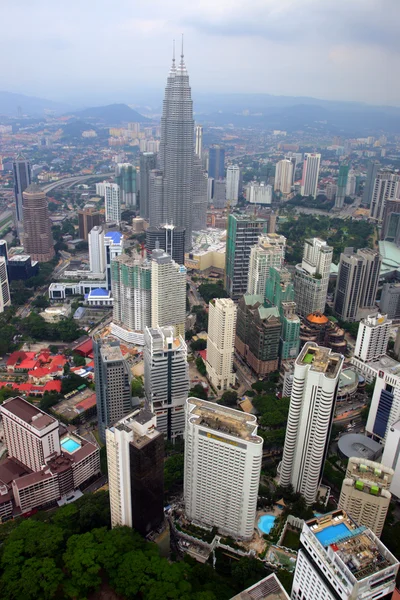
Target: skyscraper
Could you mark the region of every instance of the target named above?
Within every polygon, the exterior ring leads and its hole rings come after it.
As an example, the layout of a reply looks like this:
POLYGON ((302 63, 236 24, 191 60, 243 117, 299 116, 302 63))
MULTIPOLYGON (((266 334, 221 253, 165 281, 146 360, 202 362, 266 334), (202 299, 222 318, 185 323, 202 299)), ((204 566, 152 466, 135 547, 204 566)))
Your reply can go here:
POLYGON ((101 225, 103 219, 103 215, 97 209, 95 205, 89 203, 84 206, 84 208, 79 210, 78 211, 79 237, 84 240, 88 241, 88 236, 93 227, 101 225))
POLYGON ((136 193, 137 189, 136 182, 136 169, 131 163, 118 163, 116 167, 116 175, 115 180, 120 190, 120 195, 121 203, 130 208, 136 207, 136 193))
POLYGON ((319 312, 324 313, 329 282, 330 270, 333 252, 333 248, 327 245, 326 241, 317 238, 305 239, 302 264, 297 264, 294 276, 294 282, 295 298, 298 313, 305 317, 314 312, 319 312))
POLYGON ((209 148, 208 171, 208 176, 214 180, 223 179, 225 178, 225 150, 222 146, 214 145, 209 148))
POLYGON ((157 157, 155 153, 149 152, 145 152, 140 154, 140 216, 148 221, 149 217, 149 199, 150 191, 149 187, 150 183, 150 172, 156 168, 156 161, 157 157))
POLYGON ((203 169, 201 160, 195 154, 193 161, 193 214, 192 218, 193 222, 192 227, 193 231, 198 231, 206 229, 207 213, 207 201, 208 181, 208 177, 206 173, 203 169))
POLYGON ((298 552, 291 596, 292 600, 362 600, 390 599, 395 588, 399 562, 370 530, 359 526, 344 510, 337 510, 330 513, 314 518, 304 523, 300 538, 300 548, 298 552))
POLYGON ((354 357, 364 362, 377 360, 386 354, 390 335, 390 330, 393 322, 387 318, 387 315, 378 313, 369 316, 361 320, 359 325, 354 353, 354 357))
POLYGON ((231 387, 235 384, 236 377, 233 371, 233 361, 236 326, 237 309, 232 299, 221 298, 219 299, 212 299, 209 304, 209 313, 207 343, 207 359, 206 364, 207 374, 212 384, 219 390, 225 390, 231 387))
POLYGON ((247 200, 250 204, 254 204, 269 205, 272 203, 272 185, 267 185, 263 182, 259 183, 251 182, 247 187, 247 200))
POLYGON ((278 307, 282 326, 281 330, 279 355, 282 360, 292 359, 296 358, 299 352, 300 340, 300 320, 296 312, 297 308, 294 299, 294 289, 290 272, 285 267, 270 267, 269 276, 267 280, 265 294, 266 300, 270 305, 278 307))
POLYGON ((9 285, 7 269, 7 265, 6 258, 0 255, 0 313, 4 312, 4 308, 11 305, 11 299, 9 285))
POLYGON ((160 169, 155 169, 149 172, 149 200, 148 213, 149 223, 151 227, 158 227, 167 223, 165 199, 165 189, 163 173, 160 169))
POLYGON ((370 218, 375 220, 380 224, 383 220, 386 204, 388 201, 395 200, 398 196, 400 180, 400 176, 397 174, 390 171, 379 171, 376 176, 372 190, 372 196, 370 210, 370 218))
POLYGON ((333 418, 338 383, 344 359, 342 355, 334 353, 328 348, 321 347, 311 342, 307 342, 301 351, 295 362, 294 377, 282 461, 280 467, 280 485, 285 486, 292 485, 295 491, 303 495, 308 505, 313 504, 316 500, 328 447, 333 418))
POLYGON ((343 207, 346 194, 347 181, 349 172, 349 165, 341 165, 339 168, 339 172, 338 176, 336 197, 335 200, 335 208, 340 209, 343 207))
POLYGON ((274 186, 274 191, 280 191, 282 194, 287 195, 291 192, 293 181, 294 164, 291 159, 283 159, 276 164, 276 168, 274 186))
POLYGON ((106 273, 107 289, 111 290, 112 285, 111 278, 111 263, 113 259, 122 254, 123 250, 123 237, 121 233, 117 231, 109 231, 104 234, 105 261, 106 269, 106 273))
POLYGON ((124 526, 132 527, 144 536, 159 528, 164 519, 164 500, 163 496, 164 464, 164 447, 163 436, 156 428, 156 416, 146 409, 141 409, 131 413, 106 430, 106 440, 111 519, 112 527, 124 526))
POLYGON ((231 165, 227 167, 226 184, 226 199, 230 204, 231 206, 235 206, 238 201, 240 192, 241 174, 240 169, 238 165, 231 165))
POLYGON ((29 161, 25 159, 22 155, 19 155, 13 163, 14 189, 16 208, 16 216, 18 229, 20 230, 19 224, 21 224, 23 220, 23 193, 31 183, 31 167, 29 161))
POLYGON ((148 408, 156 415, 158 430, 170 441, 174 441, 179 437, 183 436, 185 425, 185 404, 189 390, 189 368, 187 360, 187 346, 182 336, 175 336, 173 327, 164 327, 155 329, 146 327, 145 334, 144 363, 144 375, 146 399, 148 408))
POLYGON ((121 351, 119 342, 94 337, 93 342, 94 359, 95 367, 96 395, 99 435, 101 440, 105 443, 105 432, 107 427, 111 427, 119 420, 130 412, 132 408, 131 397, 131 377, 129 365, 124 358, 121 351))
POLYGON ((199 125, 197 125, 195 129, 195 152, 197 156, 201 159, 202 157, 202 145, 203 127, 199 125))
POLYGON ((280 268, 283 264, 285 255, 286 237, 276 234, 263 234, 259 236, 257 245, 251 247, 248 274, 247 293, 253 295, 265 295, 266 282, 269 276, 270 268, 273 267, 280 268))
POLYGON ((112 292, 114 301, 113 308, 113 322, 130 330, 135 331, 144 331, 151 323, 151 264, 149 260, 143 259, 139 254, 132 257, 126 254, 122 254, 111 261, 111 270, 112 292))
POLYGON ((175 262, 181 265, 183 265, 185 261, 185 228, 172 225, 165 225, 158 227, 148 227, 146 230, 146 250, 149 255, 157 248, 157 242, 158 244, 158 248, 163 250, 172 257, 175 262))
POLYGON ((355 253, 353 248, 346 248, 340 257, 339 269, 338 273, 334 305, 334 311, 342 320, 352 322, 360 320, 364 316, 368 316, 368 314, 376 308, 375 303, 379 280, 379 276, 382 258, 378 252, 368 248, 360 249, 355 253))
POLYGON ((89 254, 89 261, 91 274, 92 273, 100 274, 98 275, 104 277, 106 269, 105 254, 104 231, 102 226, 94 226, 90 231, 88 236, 89 254))
POLYGON ((236 300, 246 292, 251 247, 257 244, 258 238, 266 229, 266 221, 260 218, 244 215, 229 214, 227 235, 226 250, 225 285, 225 289, 232 299, 236 300))
POLYGON ((250 539, 253 535, 262 458, 263 439, 257 435, 257 418, 253 415, 195 398, 188 398, 186 408, 184 487, 184 496, 185 512, 188 519, 210 527, 217 527, 221 532, 236 538, 250 539))
POLYGON ((167 253, 160 249, 157 249, 152 252, 151 259, 151 300, 152 304, 151 317, 151 324, 152 328, 170 326, 174 327, 176 336, 180 335, 184 336, 185 330, 186 308, 186 268, 182 265, 178 265, 167 253))
POLYGON ((367 206, 371 205, 372 198, 375 182, 376 177, 380 168, 379 162, 375 161, 370 161, 368 165, 366 178, 364 187, 362 203, 367 206))
POLYGON ((105 201, 105 218, 106 222, 114 222, 119 226, 121 219, 121 208, 120 189, 117 183, 104 183, 105 201))
POLYGON ((23 193, 22 205, 24 230, 22 237, 25 252, 31 256, 31 259, 40 262, 49 262, 55 255, 51 227, 48 211, 48 204, 45 192, 36 184, 31 184, 23 193))
POLYGON ((393 469, 376 462, 361 458, 353 457, 349 459, 346 471, 346 476, 342 483, 341 492, 337 508, 345 510, 359 525, 370 528, 377 537, 381 536, 391 499, 390 487, 394 473, 393 469))
POLYGON ((314 153, 305 153, 303 165, 303 169, 301 187, 301 196, 311 196, 315 198, 317 194, 317 190, 321 155, 314 153))

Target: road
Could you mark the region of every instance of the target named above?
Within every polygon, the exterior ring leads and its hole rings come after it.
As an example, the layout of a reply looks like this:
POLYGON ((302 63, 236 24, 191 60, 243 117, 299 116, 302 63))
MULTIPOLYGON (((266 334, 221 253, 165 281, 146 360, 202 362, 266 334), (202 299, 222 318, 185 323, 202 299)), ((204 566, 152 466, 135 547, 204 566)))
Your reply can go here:
POLYGON ((256 379, 249 368, 237 353, 234 356, 234 365, 236 369, 236 374, 238 378, 239 382, 243 383, 247 389, 251 389, 251 385, 256 381, 256 379))
POLYGON ((91 175, 81 176, 67 177, 43 186, 42 185, 42 190, 47 194, 55 189, 59 187, 64 187, 70 188, 74 186, 89 180, 93 179, 102 180, 113 174, 111 173, 109 174, 105 173, 100 175, 91 175))
POLYGON ((189 279, 187 279, 187 281, 189 285, 189 302, 194 305, 200 305, 205 306, 206 304, 205 302, 199 293, 197 289, 195 284, 189 279))
POLYGON ((43 295, 44 295, 48 288, 47 284, 37 289, 33 296, 29 298, 29 300, 22 306, 17 310, 16 315, 17 316, 21 318, 25 318, 28 317, 31 311, 31 307, 32 303, 38 296, 43 295))

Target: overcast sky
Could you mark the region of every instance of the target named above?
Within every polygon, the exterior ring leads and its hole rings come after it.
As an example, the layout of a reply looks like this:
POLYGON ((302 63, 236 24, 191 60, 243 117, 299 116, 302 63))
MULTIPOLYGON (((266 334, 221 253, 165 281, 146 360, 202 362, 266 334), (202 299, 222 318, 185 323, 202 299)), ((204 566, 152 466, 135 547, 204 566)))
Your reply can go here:
POLYGON ((0 38, 0 89, 56 99, 87 101, 137 101, 136 96, 142 101, 144 90, 162 91, 171 61, 172 39, 185 35, 185 55, 193 92, 261 92, 273 94, 313 96, 320 98, 400 105, 400 0, 77 0, 0 0, 1 33, 0 38))

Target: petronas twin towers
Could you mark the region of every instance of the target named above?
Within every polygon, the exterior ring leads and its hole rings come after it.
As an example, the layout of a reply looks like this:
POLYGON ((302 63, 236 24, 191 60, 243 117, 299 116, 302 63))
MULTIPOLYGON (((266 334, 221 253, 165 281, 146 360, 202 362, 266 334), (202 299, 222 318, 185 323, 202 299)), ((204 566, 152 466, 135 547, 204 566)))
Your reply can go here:
POLYGON ((205 228, 206 224, 207 194, 207 178, 201 167, 201 163, 194 152, 194 130, 193 107, 188 73, 186 68, 182 48, 182 52, 178 66, 174 55, 166 86, 161 123, 161 131, 160 150, 158 160, 158 169, 151 171, 149 185, 149 213, 151 226, 158 226, 166 224, 185 227, 186 231, 185 240, 185 249, 189 250, 192 245, 192 230, 205 228))

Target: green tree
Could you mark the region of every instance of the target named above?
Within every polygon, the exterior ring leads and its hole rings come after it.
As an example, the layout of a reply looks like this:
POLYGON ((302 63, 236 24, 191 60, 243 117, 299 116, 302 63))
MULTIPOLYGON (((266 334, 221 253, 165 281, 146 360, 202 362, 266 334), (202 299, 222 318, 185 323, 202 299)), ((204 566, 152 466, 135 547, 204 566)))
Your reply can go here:
POLYGON ((86 361, 84 357, 76 353, 73 353, 73 361, 75 366, 77 367, 84 366, 86 365, 86 361))
POLYGON ((207 390, 200 384, 195 384, 189 391, 189 396, 194 397, 205 400, 209 399, 208 398, 207 390))
POLYGON ((191 342, 191 349, 194 351, 200 351, 206 349, 207 345, 207 341, 204 339, 198 339, 191 342))
POLYGON ((202 376, 206 376, 206 367, 204 362, 202 358, 200 356, 196 358, 196 366, 199 372, 202 376))
POLYGON ((44 296, 42 295, 40 296, 39 296, 33 300, 32 305, 33 306, 40 309, 44 309, 48 307, 50 304, 49 300, 44 296))
POLYGON ((143 381, 141 377, 136 377, 132 380, 131 387, 131 392, 133 397, 137 397, 141 398, 144 396, 144 392, 143 381))
POLYGON ((100 572, 101 566, 99 559, 99 545, 93 533, 88 532, 81 535, 72 535, 67 542, 67 549, 63 556, 63 561, 69 577, 66 582, 64 588, 68 597, 73 598, 85 598, 89 592, 98 588, 102 581, 100 572))
POLYGON ((229 391, 224 392, 224 393, 218 403, 223 405, 225 406, 236 407, 237 405, 238 396, 237 392, 227 390, 229 391))

